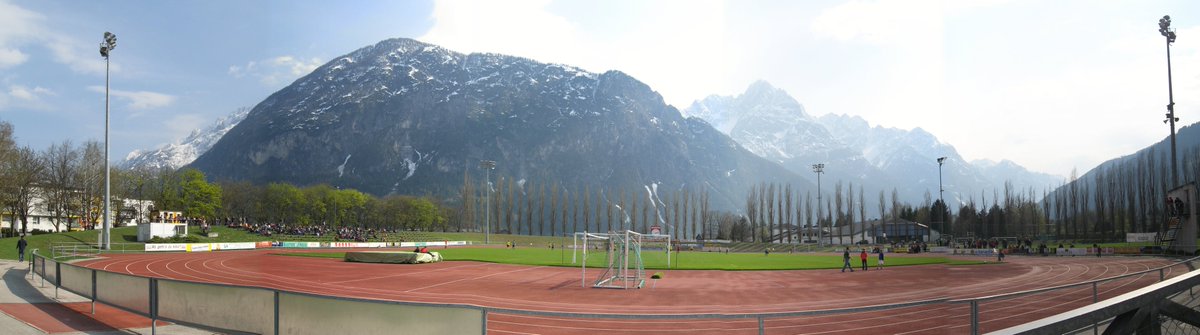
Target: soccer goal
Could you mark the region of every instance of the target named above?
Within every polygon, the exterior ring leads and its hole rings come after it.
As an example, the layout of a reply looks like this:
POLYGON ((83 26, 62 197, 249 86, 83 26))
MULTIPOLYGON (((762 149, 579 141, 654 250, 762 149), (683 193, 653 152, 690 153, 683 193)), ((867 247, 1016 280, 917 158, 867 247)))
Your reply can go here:
MULTIPOLYGON (((578 262, 581 266, 581 287, 587 287, 590 280, 592 288, 615 288, 619 289, 640 288, 644 285, 646 277, 642 253, 643 244, 648 240, 659 241, 663 235, 651 235, 643 234, 632 231, 607 233, 575 233, 574 237, 572 262, 578 262), (595 269, 590 277, 588 273, 589 262, 595 269), (581 259, 576 256, 581 255, 581 259)), ((666 251, 671 250, 667 246, 666 251)))

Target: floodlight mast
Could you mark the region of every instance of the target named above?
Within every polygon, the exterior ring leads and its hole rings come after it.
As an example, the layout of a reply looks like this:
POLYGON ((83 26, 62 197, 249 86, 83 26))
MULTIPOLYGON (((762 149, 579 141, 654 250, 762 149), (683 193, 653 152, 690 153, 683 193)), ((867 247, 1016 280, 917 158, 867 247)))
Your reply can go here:
MULTIPOLYGON (((822 215, 821 202, 820 177, 823 172, 825 166, 822 162, 817 164, 813 164, 812 167, 813 171, 817 174, 818 187, 817 198, 818 202, 817 206, 818 212, 817 222, 818 226, 817 233, 818 231, 817 238, 818 246, 822 248, 822 228, 821 221, 822 215)), ((810 229, 813 227, 809 227, 810 229)))
POLYGON ((496 162, 492 160, 483 160, 479 163, 481 168, 485 169, 485 185, 486 189, 485 198, 485 230, 484 228, 485 236, 485 245, 490 243, 490 195, 491 191, 490 176, 490 171, 496 168, 496 162))
POLYGON ((102 229, 100 241, 97 242, 102 250, 111 250, 111 245, 110 232, 111 224, 110 220, 111 214, 110 206, 111 202, 110 196, 111 184, 109 154, 110 105, 109 102, 109 58, 111 51, 116 47, 116 35, 110 32, 104 32, 104 40, 100 45, 100 54, 105 60, 106 66, 105 89, 105 142, 104 156, 105 178, 104 212, 102 229))
MULTIPOLYGON (((939 157, 937 161, 939 169, 939 200, 943 207, 938 213, 940 218, 938 226, 943 232, 947 229, 945 228, 946 220, 945 213, 949 210, 944 201, 944 188, 942 178, 942 167, 947 157, 939 157)), ((929 237, 928 240, 931 240, 932 236, 931 228, 927 232, 929 237)))
POLYGON ((1173 90, 1170 55, 1170 46, 1176 39, 1176 32, 1170 28, 1171 20, 1170 15, 1165 15, 1159 20, 1160 34, 1166 38, 1167 59, 1169 104, 1167 106, 1166 120, 1163 123, 1169 123, 1170 127, 1171 149, 1171 166, 1173 186, 1179 186, 1179 181, 1177 168, 1176 151, 1176 134, 1175 123, 1180 120, 1174 114, 1173 90))

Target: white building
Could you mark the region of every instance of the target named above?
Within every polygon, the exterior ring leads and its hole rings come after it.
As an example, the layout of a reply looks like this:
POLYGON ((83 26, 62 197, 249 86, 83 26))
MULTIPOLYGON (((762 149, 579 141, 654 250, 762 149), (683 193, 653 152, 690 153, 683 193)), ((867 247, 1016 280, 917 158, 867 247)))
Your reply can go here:
MULTIPOLYGON (((72 230, 83 230, 86 223, 81 221, 79 212, 67 213, 61 218, 55 218, 52 212, 47 207, 47 202, 44 197, 44 193, 39 190, 34 192, 31 203, 26 229, 30 232, 37 230, 47 232, 58 232, 72 230), (54 222, 58 222, 57 227, 54 222)), ((148 222, 149 209, 153 206, 153 202, 148 200, 123 199, 124 206, 119 213, 114 205, 112 209, 113 227, 132 226, 140 222, 148 222), (118 223, 117 218, 124 219, 118 223)), ((11 208, 0 208, 0 226, 5 232, 20 231, 22 225, 19 217, 10 212, 11 208), (16 221, 15 230, 8 230, 14 228, 13 221, 16 221)), ((94 225, 99 229, 100 224, 94 225)))

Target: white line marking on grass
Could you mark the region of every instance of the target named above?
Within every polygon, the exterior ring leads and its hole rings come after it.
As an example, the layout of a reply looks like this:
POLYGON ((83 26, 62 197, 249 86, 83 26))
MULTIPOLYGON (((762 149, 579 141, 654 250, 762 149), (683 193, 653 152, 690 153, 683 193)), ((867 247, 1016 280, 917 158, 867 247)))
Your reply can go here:
POLYGON ((529 267, 487 275, 479 277, 471 278, 464 278, 447 282, 416 288, 405 291, 403 292, 410 293, 416 291, 425 289, 468 280, 474 280, 486 278, 493 276, 511 273, 530 270, 533 269, 544 268, 542 267, 529 267))

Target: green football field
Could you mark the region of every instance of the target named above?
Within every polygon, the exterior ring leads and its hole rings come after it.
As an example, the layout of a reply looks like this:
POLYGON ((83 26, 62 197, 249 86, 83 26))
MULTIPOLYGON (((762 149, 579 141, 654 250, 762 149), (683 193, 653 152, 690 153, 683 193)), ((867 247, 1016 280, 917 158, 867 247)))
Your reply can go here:
MULTIPOLYGON (((745 253, 683 252, 672 254, 670 269, 712 270, 791 270, 814 269, 838 269, 842 267, 841 254, 773 253, 769 255, 745 253)), ((446 261, 470 261, 547 266, 579 266, 583 255, 566 249, 530 248, 463 248, 435 249, 429 250, 441 253, 446 261)), ((888 254, 887 266, 897 266, 938 264, 959 265, 982 264, 984 260, 974 261, 951 260, 945 257, 888 254)), ((642 258, 646 269, 667 269, 667 254, 661 250, 643 251, 642 258)), ((305 253, 281 253, 278 255, 332 258, 343 259, 345 252, 309 252, 305 253)), ((605 254, 588 252, 588 267, 600 267, 606 264, 605 254)), ((852 264, 859 266, 858 254, 853 254, 852 264)), ((872 267, 875 263, 875 254, 868 261, 872 267)))

